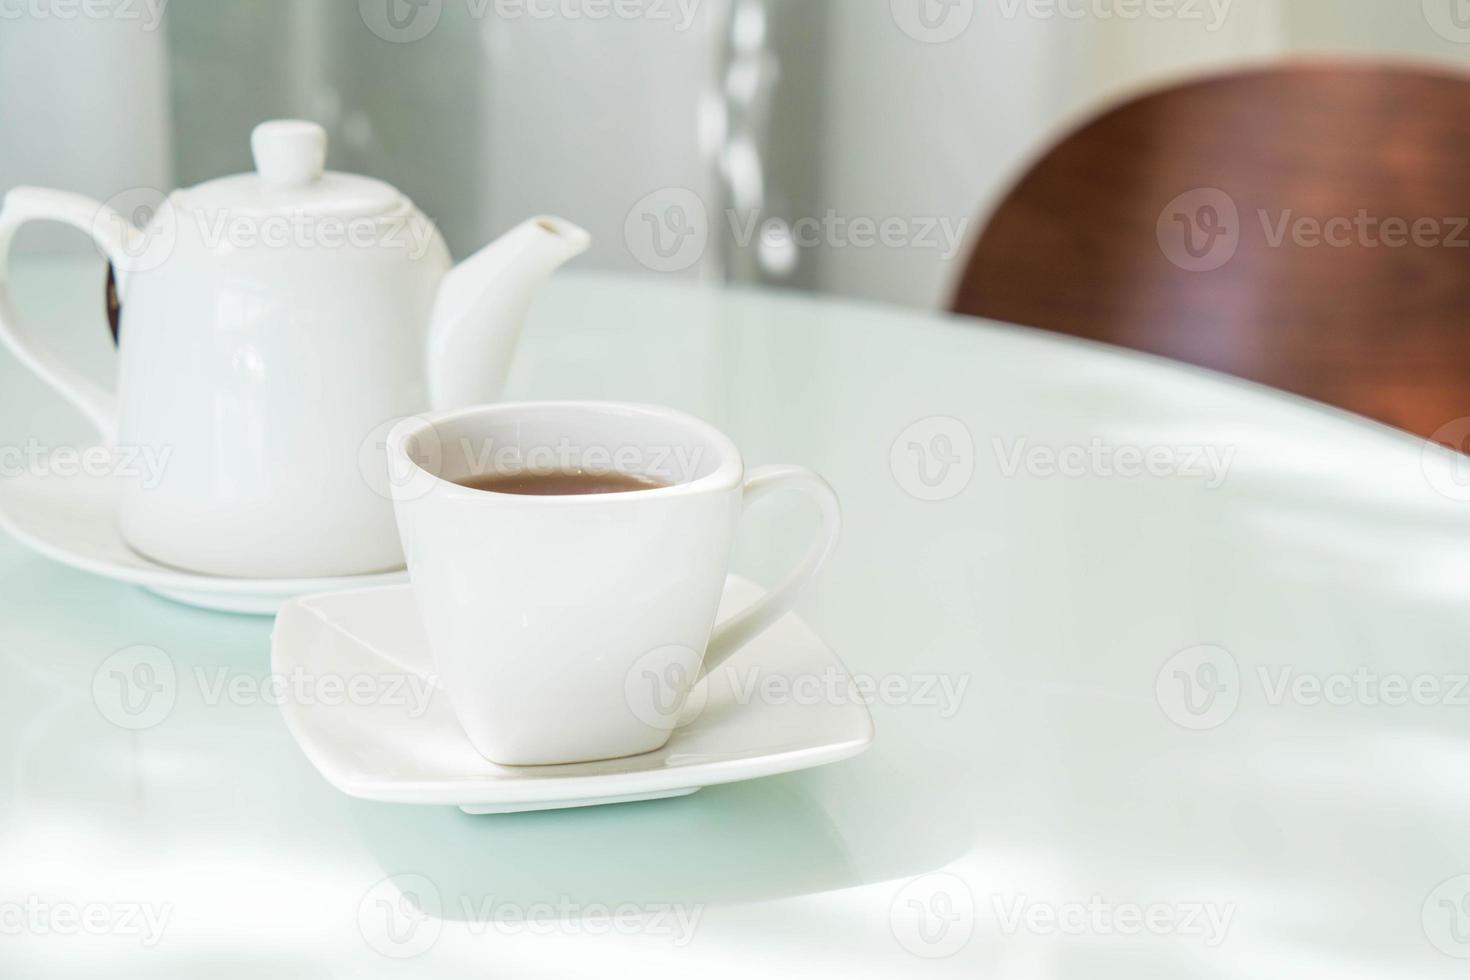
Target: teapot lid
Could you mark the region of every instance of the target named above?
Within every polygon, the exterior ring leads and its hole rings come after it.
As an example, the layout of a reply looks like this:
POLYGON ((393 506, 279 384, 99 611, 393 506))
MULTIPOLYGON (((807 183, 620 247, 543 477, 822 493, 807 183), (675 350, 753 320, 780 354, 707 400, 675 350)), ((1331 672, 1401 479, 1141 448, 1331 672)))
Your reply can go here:
POLYGON ((206 181, 183 192, 190 206, 207 211, 236 211, 242 213, 305 212, 344 218, 372 216, 395 210, 406 203, 405 197, 392 186, 373 178, 324 170, 328 138, 322 126, 304 120, 275 120, 258 124, 251 134, 251 145, 256 171, 206 181))

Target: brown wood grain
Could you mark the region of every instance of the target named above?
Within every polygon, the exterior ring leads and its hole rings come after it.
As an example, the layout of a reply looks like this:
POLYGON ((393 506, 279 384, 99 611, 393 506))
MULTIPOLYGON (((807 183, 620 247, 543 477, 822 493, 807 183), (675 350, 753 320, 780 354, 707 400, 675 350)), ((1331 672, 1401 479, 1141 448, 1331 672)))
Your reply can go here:
POLYGON ((1003 200, 977 244, 952 306, 957 312, 1025 324, 1138 349, 1220 370, 1336 405, 1427 437, 1470 412, 1470 76, 1402 66, 1312 64, 1277 67, 1201 80, 1131 101, 1088 123, 1045 155, 1003 200), (1204 207, 1226 203, 1214 225, 1231 231, 1212 240, 1203 233, 1204 207), (1219 267, 1199 272, 1184 244, 1189 229, 1198 261, 1219 267))

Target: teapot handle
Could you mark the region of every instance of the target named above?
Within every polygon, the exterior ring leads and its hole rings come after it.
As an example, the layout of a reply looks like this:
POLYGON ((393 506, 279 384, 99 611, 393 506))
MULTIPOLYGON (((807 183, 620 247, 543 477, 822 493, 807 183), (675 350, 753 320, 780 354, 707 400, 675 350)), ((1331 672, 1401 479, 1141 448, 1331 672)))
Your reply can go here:
POLYGON ((139 233, 118 213, 106 205, 80 195, 32 187, 16 187, 6 194, 0 212, 0 340, 32 371, 58 391, 87 417, 110 445, 117 437, 116 397, 59 357, 33 334, 12 303, 8 279, 8 256, 11 243, 20 226, 36 219, 57 221, 87 232, 107 258, 121 269, 128 254, 128 242, 139 233))

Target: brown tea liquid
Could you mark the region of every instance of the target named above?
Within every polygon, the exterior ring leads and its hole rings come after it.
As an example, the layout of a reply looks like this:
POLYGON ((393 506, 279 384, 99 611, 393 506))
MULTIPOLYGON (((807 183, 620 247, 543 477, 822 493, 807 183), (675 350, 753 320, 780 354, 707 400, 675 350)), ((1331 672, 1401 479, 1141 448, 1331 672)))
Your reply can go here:
POLYGON ((527 472, 482 474, 455 481, 458 485, 471 489, 504 494, 539 496, 575 496, 625 493, 661 489, 671 485, 646 477, 617 472, 593 473, 582 471, 555 471, 546 473, 527 472))

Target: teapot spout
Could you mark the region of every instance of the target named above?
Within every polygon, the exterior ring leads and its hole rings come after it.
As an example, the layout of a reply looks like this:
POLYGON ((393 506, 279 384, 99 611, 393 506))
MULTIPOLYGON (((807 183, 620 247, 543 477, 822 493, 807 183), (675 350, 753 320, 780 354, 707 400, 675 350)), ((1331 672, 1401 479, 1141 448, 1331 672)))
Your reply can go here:
POLYGON ((528 220, 454 267, 441 282, 430 322, 427 349, 427 374, 432 407, 437 410, 497 401, 501 396, 522 326, 537 291, 557 268, 589 248, 591 236, 577 225, 555 217, 540 217, 528 220))

